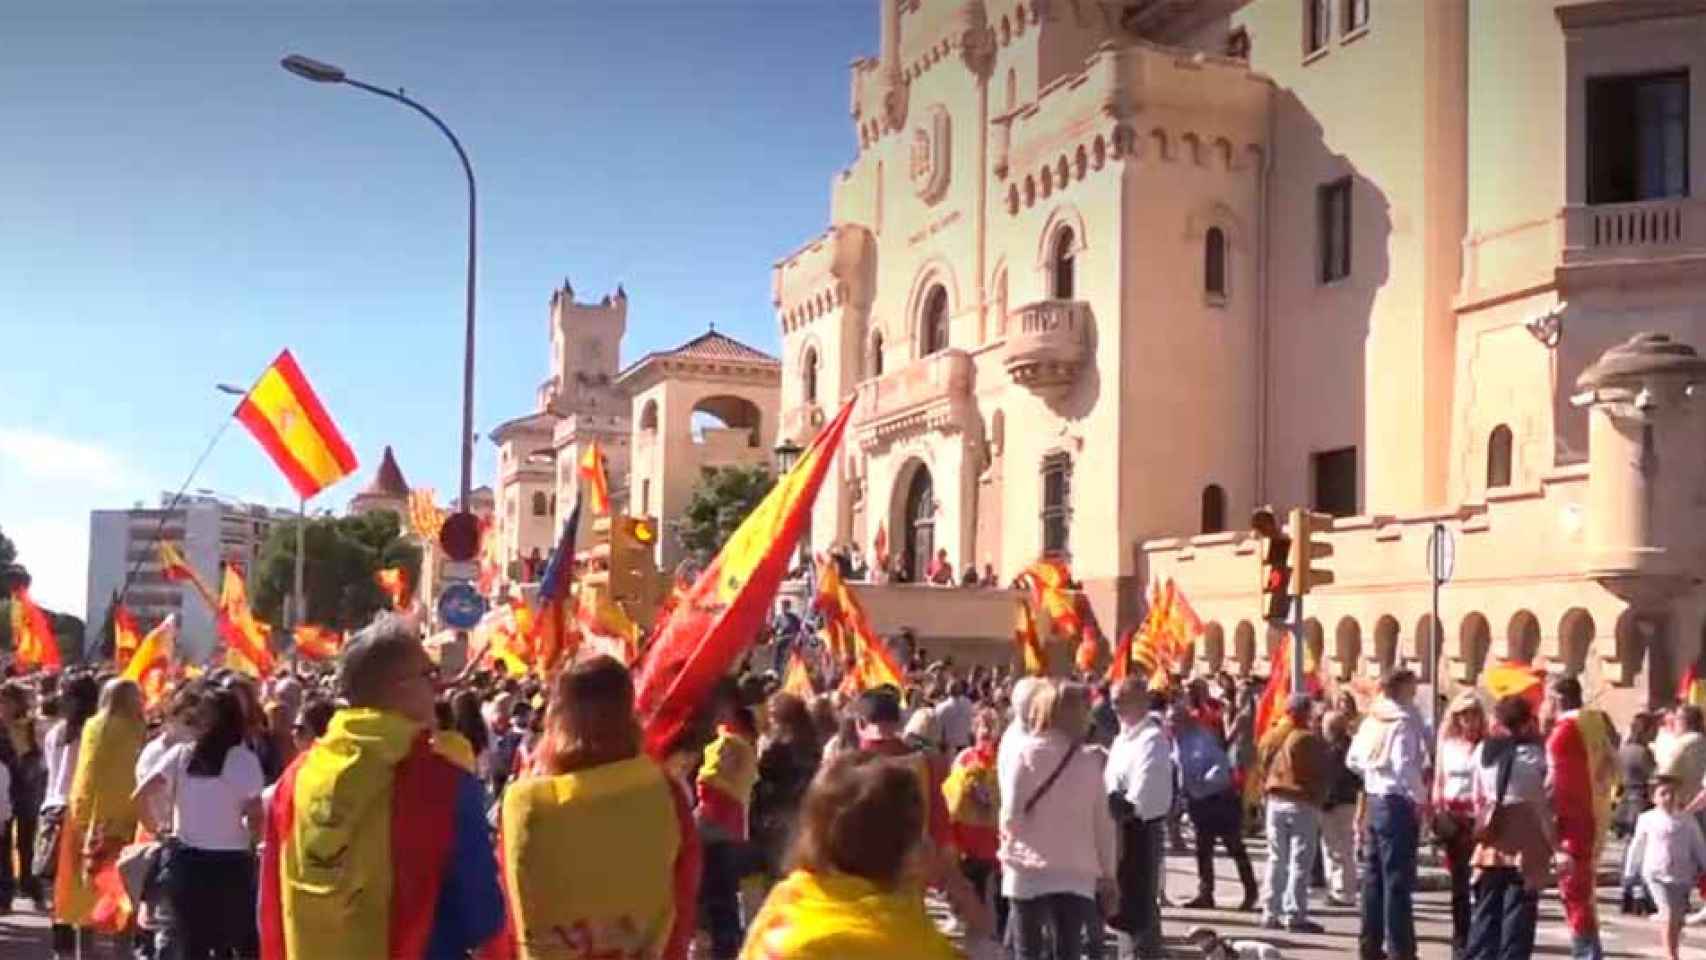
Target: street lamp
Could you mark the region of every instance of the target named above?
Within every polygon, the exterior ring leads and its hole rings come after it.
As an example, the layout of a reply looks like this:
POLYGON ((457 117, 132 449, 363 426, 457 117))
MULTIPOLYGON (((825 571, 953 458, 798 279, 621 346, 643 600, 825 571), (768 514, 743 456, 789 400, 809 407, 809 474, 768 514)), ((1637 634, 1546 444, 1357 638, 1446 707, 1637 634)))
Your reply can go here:
POLYGON ((476 183, 468 157, 456 136, 434 113, 399 90, 394 92, 348 77, 342 68, 292 53, 281 60, 281 66, 292 74, 317 83, 344 84, 404 104, 426 117, 444 134, 454 149, 465 173, 468 189, 468 219, 463 401, 459 510, 467 514, 471 509, 470 499, 474 433, 472 423, 474 363, 475 351, 476 228, 477 216, 476 183))
MULTIPOLYGON (((790 438, 785 437, 776 444, 773 451, 777 464, 779 478, 791 472, 803 453, 803 448, 790 438)), ((798 565, 803 577, 809 571, 810 511, 806 515, 806 522, 798 543, 798 565)))
MULTIPOLYGON (((286 618, 288 627, 301 626, 307 620, 304 591, 305 537, 306 518, 305 501, 300 501, 299 506, 299 515, 296 530, 293 589, 290 606, 290 616, 286 618)), ((229 383, 216 383, 213 388, 220 393, 232 396, 247 397, 249 391, 229 383)))

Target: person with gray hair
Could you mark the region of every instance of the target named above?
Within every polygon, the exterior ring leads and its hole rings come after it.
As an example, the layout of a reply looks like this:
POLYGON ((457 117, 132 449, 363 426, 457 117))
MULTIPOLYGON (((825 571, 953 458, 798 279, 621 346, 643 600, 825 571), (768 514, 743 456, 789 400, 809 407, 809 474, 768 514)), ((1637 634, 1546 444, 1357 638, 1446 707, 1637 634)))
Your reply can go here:
POLYGON ((1324 929, 1308 917, 1308 882, 1319 841, 1321 811, 1331 786, 1332 758, 1325 741, 1310 728, 1312 702, 1307 694, 1295 693, 1288 700, 1286 718, 1265 735, 1259 747, 1258 769, 1263 770, 1267 805, 1266 820, 1270 851, 1267 868, 1267 900, 1263 912, 1262 926, 1271 930, 1283 926, 1292 932, 1321 933, 1324 929))
POLYGON ((261 876, 260 921, 263 955, 281 957, 356 956, 461 956, 490 939, 504 924, 504 908, 480 781, 432 749, 437 673, 410 622, 388 614, 354 636, 340 659, 337 681, 342 706, 323 735, 287 769, 270 801, 261 876), (410 843, 392 844, 393 831, 406 822, 410 843), (373 889, 389 891, 383 898, 362 894, 373 889), (396 916, 414 918, 407 925, 391 923, 396 916))

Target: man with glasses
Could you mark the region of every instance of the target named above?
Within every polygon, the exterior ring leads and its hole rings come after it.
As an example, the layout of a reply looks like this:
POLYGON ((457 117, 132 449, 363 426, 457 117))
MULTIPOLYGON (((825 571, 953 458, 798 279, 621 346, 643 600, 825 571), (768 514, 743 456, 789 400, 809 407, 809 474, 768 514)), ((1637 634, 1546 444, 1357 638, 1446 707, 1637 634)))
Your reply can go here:
POLYGON ((348 705, 336 713, 325 733, 281 777, 268 809, 261 900, 262 955, 270 960, 342 956, 461 956, 490 939, 503 925, 504 909, 479 781, 433 751, 428 738, 434 724, 436 670, 408 623, 389 615, 355 636, 341 657, 338 678, 340 696, 348 705))

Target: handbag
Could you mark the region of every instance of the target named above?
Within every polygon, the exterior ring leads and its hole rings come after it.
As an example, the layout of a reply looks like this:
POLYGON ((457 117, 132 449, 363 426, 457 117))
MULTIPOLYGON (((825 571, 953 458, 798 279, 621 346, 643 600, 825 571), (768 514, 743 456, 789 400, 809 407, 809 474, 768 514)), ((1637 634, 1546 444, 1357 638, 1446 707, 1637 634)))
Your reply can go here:
POLYGON ((51 881, 56 877, 59 846, 67 810, 62 805, 42 810, 40 815, 37 836, 31 864, 33 874, 40 880, 51 881))
POLYGON ((1082 745, 1082 740, 1074 740, 1052 772, 1024 804, 1022 811, 1027 817, 1057 781, 1082 745))
POLYGON ((1498 815, 1504 804, 1512 774, 1517 747, 1514 743, 1509 752, 1500 762, 1493 805, 1485 811, 1477 811, 1473 839, 1478 844, 1489 844, 1496 840, 1498 832, 1497 826, 1499 819, 1498 815))
POLYGON ((1432 833, 1437 842, 1444 843, 1449 843, 1457 838, 1460 828, 1460 821, 1456 816, 1445 810, 1436 810, 1432 815, 1430 825, 1432 833))

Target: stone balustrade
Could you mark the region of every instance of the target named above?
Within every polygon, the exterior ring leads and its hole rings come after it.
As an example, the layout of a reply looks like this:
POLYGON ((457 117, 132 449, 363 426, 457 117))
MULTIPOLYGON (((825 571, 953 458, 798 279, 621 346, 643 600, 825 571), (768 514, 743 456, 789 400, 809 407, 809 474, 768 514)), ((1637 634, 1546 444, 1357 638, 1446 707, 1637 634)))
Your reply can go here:
POLYGON ((865 382, 860 388, 853 422, 862 444, 869 448, 901 436, 923 431, 961 429, 973 414, 972 389, 975 370, 970 354, 958 349, 948 349, 915 360, 896 370, 865 382))
POLYGON ((1066 300, 1042 300, 1020 307, 1015 312, 1015 321, 1011 324, 1004 357, 1004 367, 1015 383, 1037 392, 1045 392, 1067 388, 1077 379, 1089 352, 1090 307, 1087 302, 1066 300))
POLYGON ((1693 198, 1683 197, 1630 203, 1569 206, 1564 209, 1564 262, 1569 263, 1633 259, 1689 253, 1706 253, 1706 202, 1693 198))

